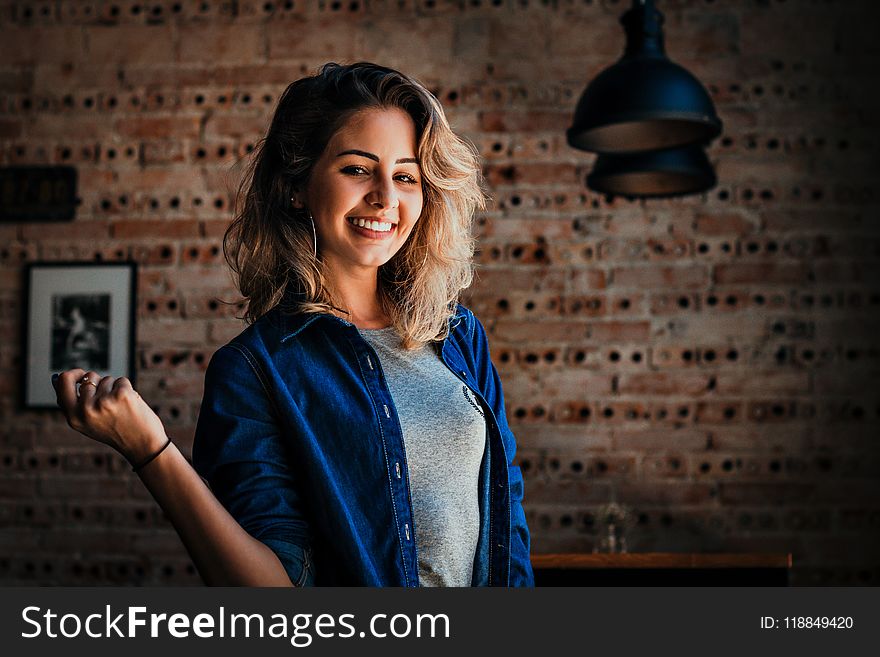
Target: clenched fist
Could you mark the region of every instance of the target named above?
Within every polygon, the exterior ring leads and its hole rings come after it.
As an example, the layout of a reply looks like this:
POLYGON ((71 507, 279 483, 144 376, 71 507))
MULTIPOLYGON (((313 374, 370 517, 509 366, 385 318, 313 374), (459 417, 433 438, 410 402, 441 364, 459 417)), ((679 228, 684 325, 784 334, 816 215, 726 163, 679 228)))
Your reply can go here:
POLYGON ((100 376, 94 371, 87 372, 81 369, 70 369, 52 378, 56 393, 57 403, 64 413, 70 427, 87 436, 116 449, 131 463, 138 463, 161 447, 167 439, 162 421, 133 388, 129 380, 124 377, 100 376))

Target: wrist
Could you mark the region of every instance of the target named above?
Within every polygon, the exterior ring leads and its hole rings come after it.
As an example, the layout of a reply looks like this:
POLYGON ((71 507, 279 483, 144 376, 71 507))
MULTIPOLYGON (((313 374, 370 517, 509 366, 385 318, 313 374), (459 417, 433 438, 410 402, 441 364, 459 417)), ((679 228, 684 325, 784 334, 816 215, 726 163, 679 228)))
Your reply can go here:
POLYGON ((166 445, 168 437, 163 431, 161 434, 151 434, 119 450, 132 467, 139 465, 156 453, 166 445))
POLYGON ((138 473, 146 466, 151 463, 161 455, 171 444, 171 440, 169 436, 166 440, 162 447, 145 459, 137 463, 132 463, 132 471, 138 473))

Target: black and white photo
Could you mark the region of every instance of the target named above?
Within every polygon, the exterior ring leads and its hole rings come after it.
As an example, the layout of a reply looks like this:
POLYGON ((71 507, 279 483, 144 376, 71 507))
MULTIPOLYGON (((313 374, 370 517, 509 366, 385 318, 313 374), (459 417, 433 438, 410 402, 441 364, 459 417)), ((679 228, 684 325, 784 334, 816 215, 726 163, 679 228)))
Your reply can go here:
POLYGON ((27 291, 24 332, 26 359, 23 366, 24 390, 23 407, 28 408, 54 407, 55 393, 51 385, 51 374, 68 369, 77 368, 134 379, 134 353, 136 265, 129 262, 103 263, 36 262, 28 265, 25 272, 27 291))

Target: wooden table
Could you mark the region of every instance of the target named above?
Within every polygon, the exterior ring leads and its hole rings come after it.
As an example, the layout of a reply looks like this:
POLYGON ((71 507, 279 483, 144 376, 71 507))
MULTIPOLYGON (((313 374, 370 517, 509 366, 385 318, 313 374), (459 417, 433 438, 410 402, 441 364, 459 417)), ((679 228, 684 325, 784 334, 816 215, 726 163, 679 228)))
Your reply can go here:
POLYGON ((617 585, 648 586, 656 585, 669 586, 787 586, 792 565, 792 554, 742 553, 629 553, 617 554, 595 553, 590 554, 565 553, 561 554, 531 554, 536 586, 613 586, 617 585))

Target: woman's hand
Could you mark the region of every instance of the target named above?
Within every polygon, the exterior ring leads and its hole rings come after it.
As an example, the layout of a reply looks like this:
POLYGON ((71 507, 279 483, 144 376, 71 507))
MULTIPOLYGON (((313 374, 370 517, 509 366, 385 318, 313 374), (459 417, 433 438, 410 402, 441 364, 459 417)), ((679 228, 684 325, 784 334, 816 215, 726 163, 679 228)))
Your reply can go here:
POLYGON ((72 369, 61 373, 53 382, 59 407, 63 410, 69 426, 81 433, 116 449, 132 463, 136 463, 147 457, 167 441, 164 427, 160 419, 134 389, 127 378, 101 377, 94 371, 87 372, 81 369, 72 369))

